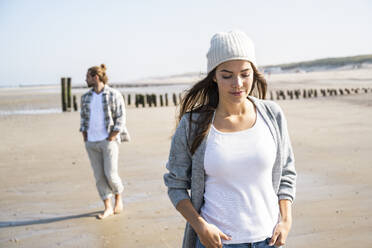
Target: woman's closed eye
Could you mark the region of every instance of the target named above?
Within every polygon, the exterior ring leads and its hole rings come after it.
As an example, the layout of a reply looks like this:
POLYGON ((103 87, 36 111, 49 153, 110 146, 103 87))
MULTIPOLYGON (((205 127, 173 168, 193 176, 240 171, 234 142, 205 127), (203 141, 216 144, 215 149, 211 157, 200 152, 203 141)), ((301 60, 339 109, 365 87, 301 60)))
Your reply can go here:
MULTIPOLYGON (((232 78, 232 75, 222 75, 223 80, 224 79, 228 79, 232 78)), ((250 73, 246 74, 242 74, 241 77, 242 78, 248 78, 250 75, 250 73)))

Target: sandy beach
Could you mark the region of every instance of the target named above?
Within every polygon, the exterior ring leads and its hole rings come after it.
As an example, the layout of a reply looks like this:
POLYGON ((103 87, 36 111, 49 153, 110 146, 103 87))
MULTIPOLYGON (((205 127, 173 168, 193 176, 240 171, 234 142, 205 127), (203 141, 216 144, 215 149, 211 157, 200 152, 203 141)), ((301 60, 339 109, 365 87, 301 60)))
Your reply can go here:
MULTIPOLYGON (((0 247, 161 247, 181 247, 181 243, 185 222, 168 199, 162 177, 164 173, 170 144, 170 138, 175 127, 175 107, 127 109, 127 123, 133 142, 120 144, 119 172, 124 182, 124 213, 101 221, 94 217, 103 207, 96 190, 94 179, 79 129, 79 112, 36 115, 0 115, 0 126, 2 141, 0 148, 0 247)), ((293 207, 294 223, 287 241, 287 248, 302 247, 372 247, 372 113, 372 93, 364 94, 310 99, 278 101, 287 116, 290 134, 295 153, 298 176, 297 198, 293 207)), ((12 105, 3 96, 11 96, 10 92, 1 92, 0 107, 12 105)), ((59 107, 59 98, 46 94, 44 98, 59 107)), ((26 93, 19 96, 16 101, 21 105, 30 101, 26 93)), ((38 98, 30 99, 38 103, 38 98)))

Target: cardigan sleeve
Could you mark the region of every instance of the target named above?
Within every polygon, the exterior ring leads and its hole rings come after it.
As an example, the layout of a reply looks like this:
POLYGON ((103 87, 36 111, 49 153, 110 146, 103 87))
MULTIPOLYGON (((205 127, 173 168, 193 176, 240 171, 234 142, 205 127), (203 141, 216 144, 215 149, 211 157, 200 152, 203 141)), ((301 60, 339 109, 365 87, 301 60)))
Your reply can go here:
POLYGON ((292 202, 294 201, 296 192, 296 182, 297 174, 295 168, 295 160, 293 151, 288 130, 287 121, 283 112, 279 105, 273 102, 272 101, 271 108, 275 115, 280 135, 280 139, 281 157, 282 169, 281 173, 281 177, 279 185, 278 196, 279 200, 286 199, 292 202))
POLYGON ((295 198, 296 188, 296 184, 297 174, 295 168, 295 160, 293 151, 288 130, 287 121, 282 111, 280 111, 280 116, 279 127, 281 131, 282 145, 283 152, 282 155, 283 166, 282 169, 282 175, 280 183, 278 195, 280 200, 283 199, 287 199, 293 202, 295 198))
POLYGON ((169 157, 166 167, 169 172, 164 175, 164 182, 168 189, 168 195, 175 208, 179 202, 184 199, 191 199, 187 190, 191 188, 191 169, 192 163, 191 154, 188 147, 187 137, 187 133, 188 125, 187 115, 184 115, 181 120, 172 138, 171 146, 170 150, 169 157))

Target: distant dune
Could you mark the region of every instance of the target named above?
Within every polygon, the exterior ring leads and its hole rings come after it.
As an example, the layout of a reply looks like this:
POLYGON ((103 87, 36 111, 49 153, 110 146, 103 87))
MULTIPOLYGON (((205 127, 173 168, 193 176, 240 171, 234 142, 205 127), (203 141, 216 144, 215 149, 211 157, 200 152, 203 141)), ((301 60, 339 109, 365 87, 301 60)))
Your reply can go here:
POLYGON ((362 55, 346 57, 330 58, 326 58, 308 61, 299 62, 283 64, 263 66, 261 69, 268 73, 276 73, 299 72, 309 72, 318 71, 346 69, 356 69, 368 67, 372 67, 372 54, 370 55, 362 55))
MULTIPOLYGON (((346 57, 328 58, 284 64, 260 66, 262 67, 258 68, 268 76, 272 74, 298 74, 312 72, 322 72, 324 73, 334 71, 353 71, 359 69, 371 71, 372 69, 372 54, 369 55, 362 55, 346 57)), ((125 83, 115 83, 119 85, 130 85, 163 84, 190 84, 196 82, 205 76, 205 74, 201 72, 191 72, 180 74, 145 78, 125 83)))

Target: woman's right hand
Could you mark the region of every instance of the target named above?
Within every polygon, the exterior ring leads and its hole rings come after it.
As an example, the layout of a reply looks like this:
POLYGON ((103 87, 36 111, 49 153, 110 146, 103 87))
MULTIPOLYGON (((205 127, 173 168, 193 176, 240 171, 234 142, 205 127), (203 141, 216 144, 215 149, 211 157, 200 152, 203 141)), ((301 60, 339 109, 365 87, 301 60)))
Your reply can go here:
POLYGON ((207 248, 222 248, 222 244, 221 239, 228 240, 232 238, 225 234, 214 225, 206 222, 199 214, 195 209, 191 203, 190 199, 183 199, 178 202, 176 208, 185 218, 190 224, 196 232, 199 237, 200 242, 207 248))
POLYGON ((219 229, 214 225, 205 222, 200 230, 199 229, 198 235, 200 242, 207 248, 222 248, 222 239, 227 240, 232 240, 230 239, 232 238, 225 234, 219 229))

